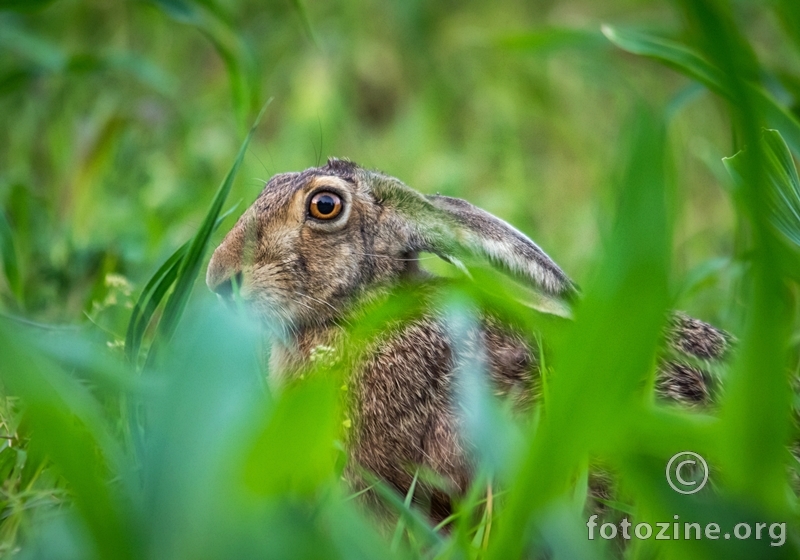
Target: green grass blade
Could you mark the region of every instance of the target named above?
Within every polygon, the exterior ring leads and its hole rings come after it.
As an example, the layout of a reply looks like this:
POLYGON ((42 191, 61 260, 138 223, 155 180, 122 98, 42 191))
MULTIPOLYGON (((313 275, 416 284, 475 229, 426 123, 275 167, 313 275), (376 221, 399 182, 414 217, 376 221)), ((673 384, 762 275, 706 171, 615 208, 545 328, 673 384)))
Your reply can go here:
MULTIPOLYGON (((174 252, 162 265, 147 283, 135 305, 130 318, 126 335, 125 348, 129 361, 133 364, 138 356, 144 334, 158 306, 174 283, 183 259, 188 250, 190 243, 188 240, 174 252)), ((233 213, 238 206, 238 203, 216 219, 213 230, 215 231, 228 216, 233 213)))
MULTIPOLYGON (((601 30, 611 42, 624 51, 654 59, 700 82, 713 91, 729 100, 734 100, 736 96, 727 85, 728 81, 720 70, 693 50, 679 43, 641 32, 637 32, 604 25, 601 30)), ((759 111, 770 126, 779 129, 784 135, 794 151, 800 156, 800 122, 768 94, 757 84, 743 84, 759 111)))
POLYGON ((243 42, 231 32, 224 32, 218 28, 219 26, 206 25, 200 29, 214 46, 225 65, 229 75, 235 112, 240 123, 244 123, 250 109, 251 87, 255 87, 251 78, 252 72, 247 72, 252 58, 243 42))
POLYGON ((210 208, 200 228, 192 240, 185 256, 181 261, 181 265, 178 271, 174 291, 168 300, 151 348, 146 363, 151 364, 155 358, 158 346, 169 342, 184 311, 196 278, 199 272, 206 249, 223 204, 230 191, 251 139, 262 116, 271 101, 270 99, 263 107, 240 148, 237 158, 219 188, 213 200, 210 208))
POLYGON ((26 61, 4 76, 3 80, 12 82, 5 87, 13 86, 14 82, 25 81, 25 78, 34 78, 41 73, 69 73, 75 75, 91 73, 99 74, 110 71, 126 74, 139 82, 165 96, 172 96, 176 90, 176 82, 175 78, 149 59, 132 52, 124 51, 105 53, 84 52, 72 53, 63 50, 56 44, 46 39, 40 34, 30 32, 23 26, 15 22, 4 21, 0 34, 0 45, 17 55, 19 62, 26 61))
POLYGON ((376 494, 392 509, 401 515, 409 528, 414 530, 415 534, 421 536, 430 544, 440 546, 444 544, 444 540, 438 533, 433 530, 428 521, 421 513, 406 503, 395 490, 366 470, 360 470, 361 474, 372 487, 376 494))
POLYGON ((304 496, 317 491, 329 478, 334 469, 336 455, 333 443, 340 434, 342 426, 338 404, 341 393, 338 383, 333 379, 320 375, 286 389, 259 432, 246 461, 244 469, 244 482, 254 494, 270 497, 286 494, 304 496))
POLYGON ((317 47, 320 47, 312 27, 305 4, 302 0, 291 0, 291 3, 301 21, 304 31, 312 43, 317 47))
POLYGON ((177 275, 180 265, 188 250, 190 242, 187 241, 176 250, 162 265, 147 283, 135 305, 130 318, 126 335, 125 348, 129 361, 134 362, 138 354, 145 330, 154 312, 164 295, 173 284, 177 275))
POLYGON ((515 454, 522 441, 521 434, 503 408, 503 403, 494 397, 489 380, 487 355, 475 351, 463 342, 471 339, 478 326, 475 310, 459 298, 451 296, 451 302, 446 311, 448 334, 453 343, 452 353, 455 366, 455 386, 454 395, 459 405, 459 422, 462 427, 462 436, 474 451, 476 463, 487 473, 489 479, 507 480, 511 468, 519 458, 515 454))
POLYGON ((600 33, 595 30, 591 30, 551 27, 520 33, 503 35, 494 41, 497 46, 505 49, 542 54, 558 51, 568 48, 593 49, 607 45, 600 33))
POLYGON ((609 25, 603 25, 601 29, 603 33, 615 46, 629 53, 655 59, 702 83, 719 94, 727 95, 723 85, 724 80, 719 71, 691 49, 679 43, 643 32, 620 29, 609 25))
POLYGON ((640 407, 639 389, 651 370, 668 300, 668 281, 670 230, 666 205, 664 127, 646 112, 639 112, 632 128, 636 133, 630 138, 629 159, 623 177, 615 226, 606 248, 606 254, 596 279, 576 312, 576 325, 555 350, 553 361, 556 371, 550 387, 550 395, 543 418, 526 450, 518 473, 509 490, 507 503, 497 521, 497 538, 490 543, 488 559, 521 558, 529 540, 531 523, 559 499, 570 499, 570 484, 575 474, 585 466, 590 451, 599 449, 633 422, 640 407))
POLYGON ((58 470, 67 481, 75 504, 85 521, 100 558, 134 558, 136 543, 129 529, 130 521, 126 512, 127 505, 108 483, 111 477, 119 473, 124 462, 122 452, 105 424, 100 407, 83 385, 68 377, 46 358, 8 323, 0 320, 0 378, 12 394, 19 397, 23 403, 25 417, 32 431, 32 443, 52 460, 58 470))
POLYGON ((778 130, 769 130, 764 132, 763 140, 766 146, 764 152, 767 158, 770 184, 773 188, 770 192, 770 200, 774 215, 775 225, 790 239, 800 246, 800 181, 795 164, 787 145, 778 130))
MULTIPOLYGON (((761 141, 763 122, 771 120, 765 98, 753 84, 755 56, 739 28, 729 4, 712 0, 684 0, 678 3, 692 33, 689 38, 702 49, 701 55, 723 71, 727 90, 730 94, 731 113, 735 132, 750 154, 742 170, 744 180, 737 196, 741 214, 752 233, 748 249, 749 270, 746 279, 746 315, 735 362, 726 381, 725 393, 720 406, 720 470, 725 473, 726 492, 752 507, 785 516, 792 506, 789 499, 784 461, 791 420, 791 388, 786 370, 788 345, 793 307, 781 273, 780 242, 772 223, 769 169, 771 165, 761 141)), ((798 137, 796 127, 784 128, 778 126, 791 146, 798 137)))
MULTIPOLYGON (((766 165, 766 172, 769 179, 768 184, 769 188, 768 199, 771 212, 769 218, 774 227, 790 241, 800 248, 800 179, 790 152, 780 133, 776 130, 765 130, 762 139, 762 151, 766 165)), ((723 159, 725 166, 736 182, 741 188, 748 158, 752 155, 747 151, 742 151, 734 156, 723 159)))
POLYGON ((751 258, 751 307, 739 357, 732 372, 722 410, 727 478, 733 492, 766 509, 781 512, 788 510, 786 473, 782 461, 789 430, 792 393, 785 371, 785 350, 788 346, 791 303, 784 290, 781 269, 788 269, 790 275, 796 271, 796 260, 783 266, 772 243, 771 234, 796 246, 800 240, 800 182, 788 149, 777 131, 765 131, 762 139, 751 139, 747 149, 723 161, 737 183, 737 195, 746 206, 753 222, 771 226, 771 232, 764 227, 760 234, 761 245, 751 258), (756 194, 761 198, 758 205, 751 203, 756 194))
MULTIPOLYGON (((163 390, 140 403, 146 428, 143 435, 140 497, 146 506, 142 527, 152 546, 149 550, 151 558, 217 558, 221 556, 248 558, 259 556, 237 546, 237 552, 208 552, 215 542, 234 540, 230 526, 222 527, 253 505, 241 476, 257 423, 269 405, 260 389, 261 381, 256 344, 259 334, 255 327, 212 299, 190 302, 191 321, 177 333, 173 341, 160 357, 160 368, 144 371, 142 376, 161 381, 163 390)), ((252 513, 237 518, 246 523, 252 519, 252 513)), ((279 463, 282 457, 277 454, 270 459, 279 463)))
POLYGON ((772 0, 773 7, 778 17, 778 21, 790 38, 794 41, 796 48, 800 49, 800 4, 794 0, 772 0))
POLYGON ((0 46, 16 55, 22 60, 26 60, 41 68, 55 72, 65 69, 67 57, 60 47, 44 39, 40 35, 30 32, 20 24, 4 21, 0 29, 0 46))
POLYGON ((150 0, 151 3, 157 6, 169 16, 179 22, 184 23, 195 24, 199 16, 195 8, 190 1, 184 0, 150 0))
POLYGON ((0 258, 2 261, 2 267, 6 277, 9 287, 17 302, 21 303, 23 299, 23 290, 17 252, 15 246, 13 233, 3 211, 0 209, 0 258))
POLYGON ((176 78, 168 73, 148 59, 133 53, 123 51, 105 54, 81 53, 70 56, 66 64, 66 70, 74 74, 81 75, 87 73, 100 73, 109 71, 127 74, 143 85, 150 88, 164 96, 172 96, 177 90, 176 78))
POLYGON ((233 96, 234 108, 239 122, 244 127, 250 111, 255 109, 258 90, 259 77, 254 62, 255 57, 247 43, 225 19, 221 18, 218 10, 209 9, 208 3, 197 4, 188 0, 148 0, 174 20, 193 26, 203 34, 211 43, 224 63, 229 76, 233 96))
MULTIPOLYGON (((395 529, 390 548, 393 552, 397 551, 401 541, 402 535, 406 525, 404 517, 402 515, 398 520, 395 529)), ((419 470, 417 470, 410 486, 407 492, 404 502, 404 507, 410 510, 418 480, 419 470)))
POLYGON ((40 10, 45 8, 56 0, 0 0, 0 10, 11 10, 25 12, 40 10))

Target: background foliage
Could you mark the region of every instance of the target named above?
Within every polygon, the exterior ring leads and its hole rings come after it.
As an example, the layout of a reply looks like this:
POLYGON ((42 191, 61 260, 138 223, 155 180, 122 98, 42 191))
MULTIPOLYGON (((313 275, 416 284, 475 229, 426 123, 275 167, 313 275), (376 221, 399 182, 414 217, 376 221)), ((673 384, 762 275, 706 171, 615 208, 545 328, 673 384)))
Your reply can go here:
MULTIPOLYGON (((164 0, 140 1, 0 0, 0 306, 0 375, 2 379, 0 467, 0 549, 7 554, 46 558, 389 557, 516 557, 527 547, 548 548, 557 558, 598 557, 615 552, 587 541, 583 503, 587 458, 609 462, 621 478, 623 505, 641 519, 782 520, 797 528, 798 502, 789 488, 796 462, 784 448, 792 439, 790 375, 797 372, 797 295, 800 188, 792 159, 800 150, 800 9, 792 2, 652 1, 443 2, 164 0), (486 470, 507 488, 487 514, 478 490, 466 498, 451 532, 434 531, 407 501, 378 486, 384 499, 403 515, 388 531, 363 516, 338 481, 343 456, 330 452, 342 429, 335 376, 322 376, 277 398, 269 394, 256 348, 257 329, 220 315, 203 286, 191 289, 208 251, 272 174, 317 165, 331 154, 391 173, 421 191, 463 197, 513 223, 541 244, 586 291, 573 325, 553 324, 515 303, 507 288, 488 279, 492 294, 456 281, 456 302, 468 295, 552 336, 555 379, 543 421, 515 423, 474 384, 472 423, 486 470), (636 389, 647 376, 666 308, 681 308, 734 333, 740 342, 718 413, 707 415, 657 407, 636 389), (663 489, 664 459, 687 447, 704 453, 720 471, 718 494, 681 502, 663 489), (272 98, 248 144, 236 151, 267 98, 272 98)), ((623 553, 631 557, 795 557, 798 543, 794 533, 780 550, 753 541, 637 542, 623 553)), ((354 348, 389 316, 407 312, 408 295, 397 294, 354 332, 354 348)), ((469 321, 469 307, 454 303, 454 313, 469 321)))

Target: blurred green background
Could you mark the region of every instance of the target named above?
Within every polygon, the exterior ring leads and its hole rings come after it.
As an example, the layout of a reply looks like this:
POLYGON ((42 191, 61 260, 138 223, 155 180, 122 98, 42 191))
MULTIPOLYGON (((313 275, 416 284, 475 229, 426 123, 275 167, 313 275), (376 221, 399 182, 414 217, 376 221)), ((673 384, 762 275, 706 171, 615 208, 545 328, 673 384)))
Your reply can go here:
MULTIPOLYGON (((743 351, 719 425, 704 415, 618 415, 635 441, 664 443, 655 456, 688 442, 709 448, 729 470, 736 500, 695 504, 688 509, 703 516, 764 513, 797 522, 797 498, 774 499, 786 486, 789 397, 780 368, 796 370, 797 313, 774 287, 796 274, 798 255, 775 257, 758 233, 766 212, 735 188, 721 160, 754 143, 753 124, 779 126, 761 113, 743 83, 755 83, 785 111, 789 144, 797 155, 800 104, 800 11, 792 1, 495 0, 427 1, 313 0, 0 0, 0 309, 17 322, 0 323, 0 368, 6 389, 0 416, 5 442, 0 450, 0 552, 43 558, 424 557, 483 558, 488 516, 449 533, 432 533, 419 518, 407 517, 388 539, 343 498, 326 450, 337 429, 336 406, 324 383, 275 402, 252 398, 263 391, 263 373, 245 342, 256 335, 197 310, 210 297, 199 275, 187 327, 153 376, 141 374, 121 361, 128 322, 137 296, 166 259, 201 228, 216 190, 262 105, 271 97, 223 209, 239 205, 210 238, 213 246, 275 173, 305 169, 335 155, 387 172, 420 191, 462 197, 512 223, 536 241, 582 286, 600 286, 594 301, 660 304, 659 297, 626 300, 607 272, 648 243, 634 238, 660 226, 658 211, 643 205, 642 224, 613 225, 619 194, 636 181, 621 171, 628 159, 634 175, 669 179, 664 194, 672 257, 663 256, 670 304, 739 335, 743 351), (632 28, 687 45, 727 72, 728 100, 678 71, 619 49, 600 32, 603 24, 632 28), (661 174, 660 152, 640 140, 658 137, 657 127, 636 131, 647 113, 664 122, 669 163, 661 174), (770 269, 751 284, 746 272, 763 264, 785 262, 794 273, 770 269), (251 493, 242 498, 235 473, 243 467, 251 493), (734 427, 755 425, 739 444, 734 427), (763 489, 745 484, 767 472, 763 489), (283 455, 284 467, 259 468, 283 455), (761 472, 752 460, 739 457, 765 457, 761 472), (291 445, 314 441, 311 452, 291 445), (769 354, 758 369, 759 350, 769 354)), ((558 558, 601 557, 564 516, 562 499, 539 526, 558 558)), ((632 546, 628 557, 758 557, 766 549, 732 548, 632 546)), ((634 460, 626 464, 629 496, 642 500, 644 519, 668 510, 634 460)), ((611 434, 599 454, 626 457, 630 450, 611 434)), ((506 531, 488 557, 501 558, 510 540, 527 541, 506 531)), ((587 304, 601 328, 613 328, 615 317, 587 304)), ((524 487, 536 471, 522 463, 516 483, 524 487)), ((588 331, 577 331, 574 339, 601 348, 588 331)), ((559 453, 543 435, 538 453, 559 453)), ((771 553, 794 558, 798 540, 792 546, 771 553)), ((588 407, 574 425, 595 421, 588 407)), ((767 171, 754 162, 751 178, 767 171)), ((528 527, 521 516, 508 526, 528 527)))
MULTIPOLYGON (((719 101, 686 79, 649 61, 621 54, 599 32, 600 23, 634 23, 672 33, 681 19, 663 2, 320 2, 316 3, 207 1, 105 2, 30 2, 30 11, 2 11, 0 66, 0 199, 17 241, 23 293, 19 306, 33 317, 56 322, 84 321, 84 312, 118 333, 123 315, 105 324, 110 291, 107 274, 119 274, 139 287, 160 262, 194 231, 256 111, 269 96, 275 98, 250 148, 230 199, 248 205, 273 173, 312 167, 329 156, 345 157, 396 176, 420 191, 461 196, 517 225, 539 243, 579 282, 598 251, 608 181, 625 120, 639 99, 658 107, 674 103, 669 138, 676 156, 680 192, 675 240, 676 277, 711 259, 731 256, 734 224, 731 207, 716 177, 723 169, 719 157, 733 153, 729 120, 719 101)), ((771 73, 789 77, 800 62, 772 13, 757 3, 740 3, 738 15, 771 73)), ((682 303, 688 310, 719 323, 727 297, 718 284, 682 303)), ((793 81, 771 83, 790 103, 793 81)), ((217 240, 234 220, 235 214, 219 229, 217 240)), ((3 289, 5 305, 15 304, 3 289)))

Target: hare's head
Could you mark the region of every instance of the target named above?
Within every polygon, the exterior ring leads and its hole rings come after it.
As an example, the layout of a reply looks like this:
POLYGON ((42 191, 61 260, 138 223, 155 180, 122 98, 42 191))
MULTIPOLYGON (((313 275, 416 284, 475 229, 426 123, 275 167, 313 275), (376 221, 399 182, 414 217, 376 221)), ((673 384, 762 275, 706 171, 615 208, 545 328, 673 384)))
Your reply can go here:
POLYGON ((424 196, 392 177, 364 169, 348 161, 331 159, 325 166, 274 176, 250 208, 246 211, 213 254, 207 270, 207 285, 222 296, 232 294, 235 282, 243 299, 253 305, 259 314, 300 326, 327 322, 341 315, 356 298, 370 289, 396 281, 415 269, 418 252, 430 252, 457 264, 463 257, 484 258, 548 294, 567 295, 573 291, 573 285, 559 267, 532 241, 503 221, 462 200, 441 196, 424 196))

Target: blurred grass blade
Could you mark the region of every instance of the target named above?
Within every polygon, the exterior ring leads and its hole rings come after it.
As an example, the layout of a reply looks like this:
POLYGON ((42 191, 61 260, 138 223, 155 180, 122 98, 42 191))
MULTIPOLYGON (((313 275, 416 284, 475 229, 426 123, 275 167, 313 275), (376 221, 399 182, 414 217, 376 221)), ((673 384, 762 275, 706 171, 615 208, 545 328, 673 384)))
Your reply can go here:
POLYGON ((0 10, 27 11, 33 11, 45 8, 54 2, 56 0, 0 0, 0 10))
MULTIPOLYGON (((734 364, 726 381, 725 393, 720 406, 719 468, 725 475, 725 489, 731 495, 760 509, 784 516, 795 507, 796 499, 790 500, 784 461, 791 420, 791 386, 786 369, 788 344, 793 307, 782 273, 781 246, 773 225, 769 179, 771 165, 761 140, 763 121, 771 122, 777 104, 765 103, 766 95, 752 82, 759 73, 754 53, 736 24, 736 19, 729 3, 712 0, 682 0, 679 5, 688 25, 691 40, 702 49, 702 55, 723 71, 735 132, 750 154, 740 168, 744 181, 737 195, 741 214, 751 231, 748 258, 750 268, 745 279, 746 315, 734 364)), ((787 138, 787 142, 796 149, 797 128, 772 124, 787 138)))
POLYGON ((734 265, 729 257, 717 257, 702 262, 688 272, 685 276, 678 291, 678 299, 686 298, 716 281, 726 272, 730 274, 735 270, 734 265))
POLYGON ((16 68, 0 74, 0 95, 3 95, 16 92, 28 85, 32 79, 36 77, 37 73, 33 68, 16 68))
MULTIPOLYGON (((179 331, 160 359, 160 368, 146 370, 141 376, 163 382, 163 391, 142 402, 142 411, 147 427, 144 437, 141 475, 144 482, 141 493, 146 515, 142 522, 152 546, 148 551, 151 558, 253 558, 258 554, 226 550, 225 554, 208 552, 210 545, 230 534, 223 520, 238 519, 229 511, 239 509, 247 511, 248 507, 241 499, 241 472, 258 420, 269 405, 260 387, 262 382, 257 349, 259 329, 217 302, 209 300, 198 300, 188 309, 187 327, 179 331)), ((248 521, 247 515, 238 520, 248 521)))
POLYGON ((230 11, 231 7, 221 5, 217 0, 195 0, 198 4, 203 6, 217 17, 230 25, 234 24, 234 19, 230 11))
POLYGON ((542 54, 569 48, 598 48, 608 44, 603 40, 603 35, 595 30, 589 30, 566 28, 548 27, 542 29, 521 33, 504 35, 495 40, 495 44, 502 48, 542 54))
POLYGON ((157 6, 172 18, 183 23, 195 24, 199 19, 196 9, 189 0, 150 0, 151 3, 157 6))
POLYGON ((27 61, 10 71, 7 70, 1 81, 9 82, 4 87, 12 90, 15 83, 26 83, 28 79, 41 74, 57 74, 67 72, 74 74, 109 71, 121 72, 132 77, 142 84, 166 96, 173 94, 176 89, 176 79, 150 60, 133 52, 92 52, 71 54, 66 52, 56 44, 51 42, 40 35, 29 31, 22 25, 4 20, 0 26, 0 46, 16 54, 20 61, 27 61))
POLYGON ((0 364, 0 378, 12 394, 22 399, 26 418, 32 430, 32 445, 37 446, 52 460, 69 485, 69 490, 86 524, 100 557, 106 559, 135 557, 133 534, 128 527, 130 520, 126 518, 124 503, 116 496, 108 482, 115 473, 113 468, 122 466, 122 455, 104 424, 100 407, 83 386, 70 379, 31 348, 17 332, 12 332, 9 324, 0 320, 0 353, 4 357, 0 364))
POLYGON ((196 278, 199 272, 209 240, 221 211, 222 206, 230 191, 249 144, 261 118, 271 101, 271 98, 262 108, 241 147, 234 163, 219 188, 214 198, 207 214, 200 228, 191 241, 178 270, 175 282, 175 289, 167 301, 162 318, 159 323, 155 337, 147 358, 147 364, 152 364, 159 346, 168 343, 174 332, 186 306, 196 278))
MULTIPOLYGON (((778 130, 764 130, 761 141, 762 145, 761 152, 764 157, 769 190, 767 197, 770 211, 770 222, 786 239, 800 248, 800 180, 793 159, 786 143, 778 130)), ((746 150, 728 158, 723 158, 724 165, 740 188, 743 184, 747 160, 752 155, 746 150)))
POLYGON ((475 310, 465 302, 454 298, 446 312, 447 335, 452 342, 452 352, 455 369, 454 382, 461 436, 474 451, 478 470, 482 470, 490 480, 506 481, 518 457, 514 452, 519 449, 523 438, 493 394, 489 379, 488 357, 484 348, 475 348, 465 342, 478 338, 479 326, 475 310))
MULTIPOLYGON (((130 318, 126 335, 125 348, 127 357, 130 362, 135 364, 144 335, 155 311, 165 295, 174 283, 183 259, 188 251, 191 242, 187 241, 174 252, 162 265, 147 283, 135 305, 130 318)), ((238 204, 218 217, 214 225, 213 232, 237 208, 238 204)))
POLYGON ((25 29, 15 21, 3 20, 0 30, 0 46, 14 53, 22 59, 32 62, 37 66, 52 72, 64 70, 68 58, 58 46, 25 29))
POLYGON ((165 96, 171 96, 176 90, 176 78, 146 58, 131 52, 112 52, 107 54, 83 53, 70 56, 66 64, 66 69, 71 72, 76 73, 114 71, 127 74, 142 84, 165 96))
POLYGON ((800 4, 795 0, 772 0, 773 7, 778 17, 777 19, 789 37, 794 41, 797 48, 800 49, 800 4))
POLYGON ((338 403, 341 395, 340 384, 330 376, 320 375, 306 379, 294 386, 290 387, 281 395, 260 433, 245 464, 244 480, 248 488, 258 495, 272 497, 284 494, 306 496, 312 494, 333 473, 336 456, 334 442, 341 431, 342 426, 338 403))
MULTIPOLYGON (((621 49, 630 53, 655 59, 701 83, 713 91, 729 100, 736 100, 739 96, 728 88, 729 81, 718 68, 711 64, 693 50, 679 43, 641 32, 621 29, 604 24, 602 31, 609 40, 621 49)), ((800 122, 768 94, 763 89, 760 85, 747 83, 747 91, 770 126, 781 131, 796 154, 800 155, 800 122)))
POLYGON ((310 22, 305 4, 302 0, 291 0, 291 3, 301 21, 302 26, 310 41, 317 47, 319 47, 319 45, 310 22))
POLYGON ((13 233, 3 211, 0 209, 0 258, 2 262, 2 267, 11 292, 15 297, 18 303, 22 304, 23 298, 23 290, 17 252, 15 246, 13 233))
POLYGON ((380 533, 372 522, 365 516, 363 511, 340 499, 334 499, 326 509, 322 510, 323 520, 329 528, 329 534, 334 548, 339 552, 340 556, 349 560, 373 560, 377 558, 388 560, 392 558, 408 559, 408 555, 402 554, 392 554, 380 533))
POLYGON ((797 499, 789 499, 789 482, 786 478, 785 449, 790 437, 793 392, 786 370, 786 360, 793 308, 782 273, 797 278, 797 250, 800 239, 800 182, 791 156, 778 131, 764 131, 761 138, 750 138, 746 149, 724 163, 736 180, 738 195, 746 206, 760 242, 750 258, 750 299, 747 320, 739 354, 730 377, 720 415, 723 421, 722 443, 726 452, 724 467, 731 494, 763 508, 784 514, 794 507, 797 499), (781 254, 774 238, 794 249, 793 254, 781 254))
POLYGON ((237 121, 244 127, 248 117, 255 108, 258 96, 259 78, 253 52, 243 38, 225 19, 220 17, 218 10, 209 9, 208 2, 197 3, 190 0, 147 0, 175 20, 195 27, 212 43, 224 63, 229 75, 237 121))
POLYGON ((508 502, 498 518, 497 537, 490 545, 488 558, 495 560, 521 557, 529 542, 531 524, 559 499, 570 501, 570 484, 575 474, 585 466, 589 453, 613 445, 608 438, 617 437, 639 415, 642 384, 652 370, 656 348, 669 299, 668 278, 671 230, 666 206, 667 194, 665 176, 664 126, 647 112, 639 111, 630 127, 632 131, 613 232, 605 248, 605 257, 595 280, 577 310, 574 328, 556 347, 553 358, 556 372, 550 385, 550 396, 541 421, 527 450, 518 473, 509 490, 508 502))

